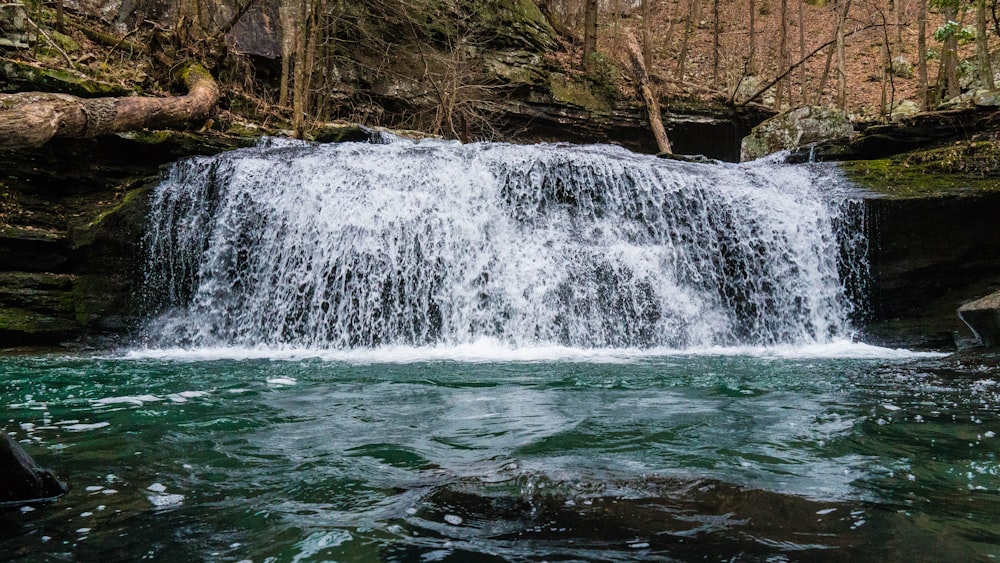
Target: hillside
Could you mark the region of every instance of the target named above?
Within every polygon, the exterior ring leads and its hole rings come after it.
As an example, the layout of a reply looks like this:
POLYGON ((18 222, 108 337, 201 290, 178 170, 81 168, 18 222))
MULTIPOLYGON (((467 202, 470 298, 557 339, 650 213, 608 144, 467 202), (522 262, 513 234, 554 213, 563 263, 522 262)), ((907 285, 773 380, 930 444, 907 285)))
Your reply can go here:
MULTIPOLYGON (((748 99, 780 74, 780 8, 775 1, 739 0, 722 3, 675 1, 649 2, 648 33, 644 33, 641 3, 612 0, 600 4, 596 65, 582 66, 582 2, 511 0, 496 2, 469 0, 348 3, 318 0, 290 7, 275 0, 224 0, 175 6, 153 1, 128 4, 107 0, 70 1, 24 9, 13 3, 0 8, 0 91, 43 89, 89 94, 166 93, 172 85, 170 70, 186 59, 202 61, 222 82, 224 94, 215 128, 231 128, 245 121, 270 128, 306 131, 332 119, 416 130, 456 138, 522 138, 538 112, 547 113, 553 104, 585 111, 581 116, 546 115, 546 120, 569 135, 591 118, 616 119, 613 112, 637 106, 624 46, 627 33, 634 33, 648 44, 654 85, 668 113, 721 116, 751 100, 773 108, 835 102, 837 65, 832 42, 837 25, 834 5, 795 3, 787 4, 787 60, 791 63, 829 43, 788 76, 789 88, 777 103, 774 88, 748 99), (752 6, 755 33, 752 43, 749 31, 752 6)), ((876 121, 901 100, 920 101, 915 75, 917 6, 912 2, 881 5, 877 2, 852 5, 845 24, 846 109, 860 121, 876 121), (885 73, 887 39, 896 72, 885 73)), ((943 16, 931 13, 927 31, 932 56, 942 46, 931 35, 943 16)), ((932 84, 939 61, 931 59, 928 66, 932 84)), ((974 47, 965 44, 962 55, 971 55, 974 47)))

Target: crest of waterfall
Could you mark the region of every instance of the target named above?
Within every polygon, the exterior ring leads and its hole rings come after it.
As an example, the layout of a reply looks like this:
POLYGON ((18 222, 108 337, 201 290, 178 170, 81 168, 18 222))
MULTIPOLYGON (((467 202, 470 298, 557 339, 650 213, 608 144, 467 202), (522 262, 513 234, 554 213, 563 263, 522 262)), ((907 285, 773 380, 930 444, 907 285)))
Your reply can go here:
POLYGON ((819 166, 788 166, 765 161, 743 165, 686 163, 633 154, 617 147, 397 141, 379 144, 348 143, 319 146, 286 142, 176 163, 155 192, 146 240, 149 256, 145 293, 155 319, 149 326, 150 340, 163 346, 294 346, 336 348, 388 345, 452 345, 490 339, 515 347, 550 344, 584 347, 671 347, 815 343, 849 336, 852 305, 843 281, 864 269, 864 244, 843 206, 824 193, 840 181, 834 172, 819 166))

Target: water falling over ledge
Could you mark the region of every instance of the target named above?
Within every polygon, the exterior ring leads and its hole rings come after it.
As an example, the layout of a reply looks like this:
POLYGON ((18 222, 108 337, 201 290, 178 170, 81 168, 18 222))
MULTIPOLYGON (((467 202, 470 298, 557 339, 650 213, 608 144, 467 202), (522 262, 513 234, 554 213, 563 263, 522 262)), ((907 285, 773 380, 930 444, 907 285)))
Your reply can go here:
POLYGON ((383 144, 347 143, 320 146, 286 142, 176 163, 154 195, 147 237, 149 257, 144 294, 155 317, 148 329, 150 342, 161 347, 257 346, 328 349, 469 344, 487 339, 510 347, 645 348, 689 349, 716 346, 806 345, 850 338, 852 304, 843 280, 864 271, 864 244, 841 206, 823 193, 840 180, 828 169, 761 162, 744 165, 683 163, 639 155, 611 146, 472 144, 397 141, 383 144))

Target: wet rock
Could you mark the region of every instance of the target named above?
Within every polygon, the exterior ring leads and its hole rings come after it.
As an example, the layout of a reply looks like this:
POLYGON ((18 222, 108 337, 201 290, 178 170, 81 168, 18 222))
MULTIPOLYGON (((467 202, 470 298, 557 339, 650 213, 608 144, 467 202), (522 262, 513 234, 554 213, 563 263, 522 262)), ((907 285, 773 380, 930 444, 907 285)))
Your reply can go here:
POLYGON ((853 125, 845 112, 829 107, 807 106, 784 112, 757 125, 741 143, 740 161, 753 160, 781 150, 792 149, 813 143, 850 138, 854 135, 853 125))
POLYGON ((868 128, 850 143, 853 154, 861 158, 881 158, 908 151, 957 140, 967 139, 977 132, 996 131, 1000 126, 1000 112, 996 112, 996 108, 982 107, 973 107, 953 110, 921 113, 902 119, 897 123, 873 126, 868 128))
POLYGON ((0 150, 5 175, 0 181, 0 347, 57 345, 83 336, 120 335, 134 328, 139 314, 138 290, 141 279, 141 239, 151 185, 159 179, 161 164, 196 154, 212 154, 253 143, 254 139, 213 134, 143 131, 95 139, 61 140, 33 150, 0 150))
POLYGON ((57 479, 52 472, 37 465, 21 446, 4 433, 0 441, 0 505, 17 505, 52 500, 68 491, 66 485, 57 479))
POLYGON ((984 347, 990 348, 1000 345, 1000 291, 960 306, 957 312, 960 319, 969 326, 984 347))
POLYGON ((866 225, 871 273, 869 317, 865 330, 870 340, 881 344, 914 348, 952 349, 969 329, 956 314, 956 309, 964 303, 996 290, 1000 283, 1000 230, 995 228, 997 215, 1000 211, 1000 192, 980 192, 972 195, 954 195, 943 197, 876 198, 865 200, 866 225))

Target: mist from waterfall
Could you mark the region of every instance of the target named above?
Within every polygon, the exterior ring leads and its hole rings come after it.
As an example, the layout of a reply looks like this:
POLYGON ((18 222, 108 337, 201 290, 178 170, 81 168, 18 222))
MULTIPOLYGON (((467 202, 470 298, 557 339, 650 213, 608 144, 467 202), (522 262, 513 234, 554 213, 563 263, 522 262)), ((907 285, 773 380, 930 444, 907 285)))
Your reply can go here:
POLYGON ((459 346, 487 339, 515 349, 553 345, 580 348, 632 348, 805 345, 850 338, 853 305, 848 286, 865 277, 865 246, 854 207, 831 195, 840 178, 824 166, 791 166, 765 161, 741 165, 687 163, 634 154, 613 146, 474 144, 398 141, 317 145, 284 141, 175 164, 154 194, 146 244, 149 254, 144 293, 154 318, 147 330, 151 344, 166 347, 253 346, 340 349, 386 346, 459 346))

